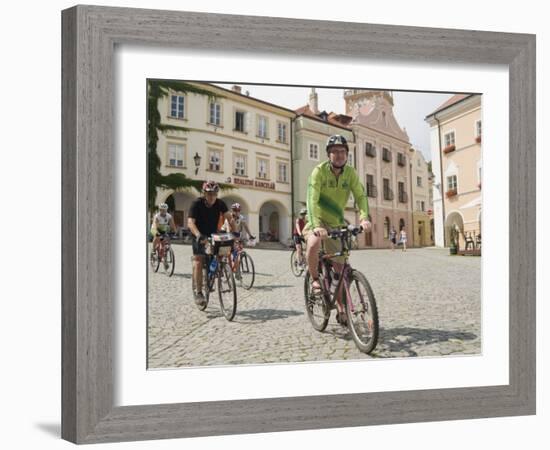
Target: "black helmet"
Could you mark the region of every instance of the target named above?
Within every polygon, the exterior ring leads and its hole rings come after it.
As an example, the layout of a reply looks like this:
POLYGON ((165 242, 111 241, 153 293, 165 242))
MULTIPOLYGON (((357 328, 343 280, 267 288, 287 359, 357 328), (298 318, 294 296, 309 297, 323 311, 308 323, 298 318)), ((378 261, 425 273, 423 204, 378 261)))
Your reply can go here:
POLYGON ((349 153, 349 147, 347 141, 344 136, 340 135, 333 135, 329 137, 329 138, 326 145, 326 149, 327 153, 328 153, 331 147, 338 145, 344 146, 349 153))

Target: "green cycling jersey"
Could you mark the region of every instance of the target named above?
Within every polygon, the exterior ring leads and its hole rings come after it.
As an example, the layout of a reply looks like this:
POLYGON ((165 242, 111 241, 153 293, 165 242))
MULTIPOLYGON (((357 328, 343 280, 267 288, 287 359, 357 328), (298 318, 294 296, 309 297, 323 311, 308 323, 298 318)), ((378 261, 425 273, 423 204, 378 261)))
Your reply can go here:
POLYGON ((369 212, 368 201, 364 189, 354 168, 348 165, 344 166, 343 170, 337 178, 331 169, 330 161, 326 161, 315 167, 308 180, 307 199, 308 220, 312 228, 327 226, 331 228, 336 228, 341 226, 345 223, 344 218, 344 209, 352 192, 356 204, 360 212, 360 220, 367 220, 369 212))

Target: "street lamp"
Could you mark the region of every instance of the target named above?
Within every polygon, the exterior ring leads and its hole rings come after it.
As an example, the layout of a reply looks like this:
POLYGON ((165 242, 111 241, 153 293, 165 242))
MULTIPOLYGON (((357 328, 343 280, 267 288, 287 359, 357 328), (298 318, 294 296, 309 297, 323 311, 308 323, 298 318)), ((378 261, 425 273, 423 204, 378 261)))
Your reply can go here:
POLYGON ((195 171, 195 175, 199 174, 198 173, 199 168, 201 160, 201 156, 196 152, 196 153, 193 158, 194 159, 195 167, 196 167, 195 171))

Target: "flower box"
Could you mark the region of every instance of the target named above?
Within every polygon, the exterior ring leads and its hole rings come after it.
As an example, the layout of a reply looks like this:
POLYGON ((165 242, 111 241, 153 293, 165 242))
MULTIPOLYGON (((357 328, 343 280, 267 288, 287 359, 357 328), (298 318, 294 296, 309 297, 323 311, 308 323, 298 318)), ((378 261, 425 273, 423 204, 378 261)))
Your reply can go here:
POLYGON ((456 150, 456 146, 453 144, 444 148, 443 151, 446 154, 456 150))
POLYGON ((453 190, 448 190, 446 193, 446 197, 449 198, 453 197, 457 195, 457 190, 455 189, 451 189, 453 190))

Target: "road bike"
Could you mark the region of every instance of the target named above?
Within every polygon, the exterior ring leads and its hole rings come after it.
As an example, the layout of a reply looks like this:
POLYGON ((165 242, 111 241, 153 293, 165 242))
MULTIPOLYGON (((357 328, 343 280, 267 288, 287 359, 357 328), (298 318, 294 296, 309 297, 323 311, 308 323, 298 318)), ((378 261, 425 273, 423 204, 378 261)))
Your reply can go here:
POLYGON ((175 255, 173 249, 171 248, 170 235, 166 233, 157 232, 157 237, 159 237, 159 242, 150 254, 150 264, 154 272, 157 273, 159 268, 162 263, 163 270, 166 275, 170 277, 173 275, 175 267, 175 255))
POLYGON ((244 249, 244 243, 242 239, 236 239, 233 246, 230 257, 231 268, 237 281, 241 287, 248 290, 252 288, 255 280, 255 266, 252 258, 244 249))
POLYGON ((375 297, 371 287, 364 274, 352 268, 348 261, 350 252, 348 244, 350 234, 356 235, 362 231, 362 227, 351 226, 329 232, 329 238, 341 240, 341 251, 333 254, 325 253, 322 248, 319 254, 319 282, 321 287, 320 291, 312 291, 312 279, 308 271, 304 282, 305 304, 308 317, 314 329, 321 332, 325 330, 329 322, 331 311, 337 307, 337 298, 340 297, 345 313, 345 322, 339 319, 340 323, 347 326, 358 349, 362 352, 367 354, 373 351, 377 344, 379 332, 378 312, 375 297), (335 269, 333 265, 333 258, 344 256, 344 262, 339 273, 335 269))
MULTIPOLYGON (((213 234, 206 240, 205 249, 206 255, 203 259, 202 275, 203 277, 203 286, 205 290, 205 302, 196 306, 202 311, 206 310, 211 294, 217 290, 222 313, 228 321, 232 321, 236 313, 237 305, 237 294, 235 280, 231 265, 229 258, 234 242, 234 238, 232 234, 228 233, 222 233, 218 234, 213 234)), ((193 292, 196 296, 197 291, 194 278, 192 277, 193 292)))
POLYGON ((291 270, 295 277, 299 277, 306 271, 307 267, 306 263, 305 248, 304 244, 305 242, 304 238, 300 236, 299 238, 302 246, 302 264, 299 263, 298 253, 296 249, 296 246, 293 242, 292 251, 290 257, 290 262, 291 270))

